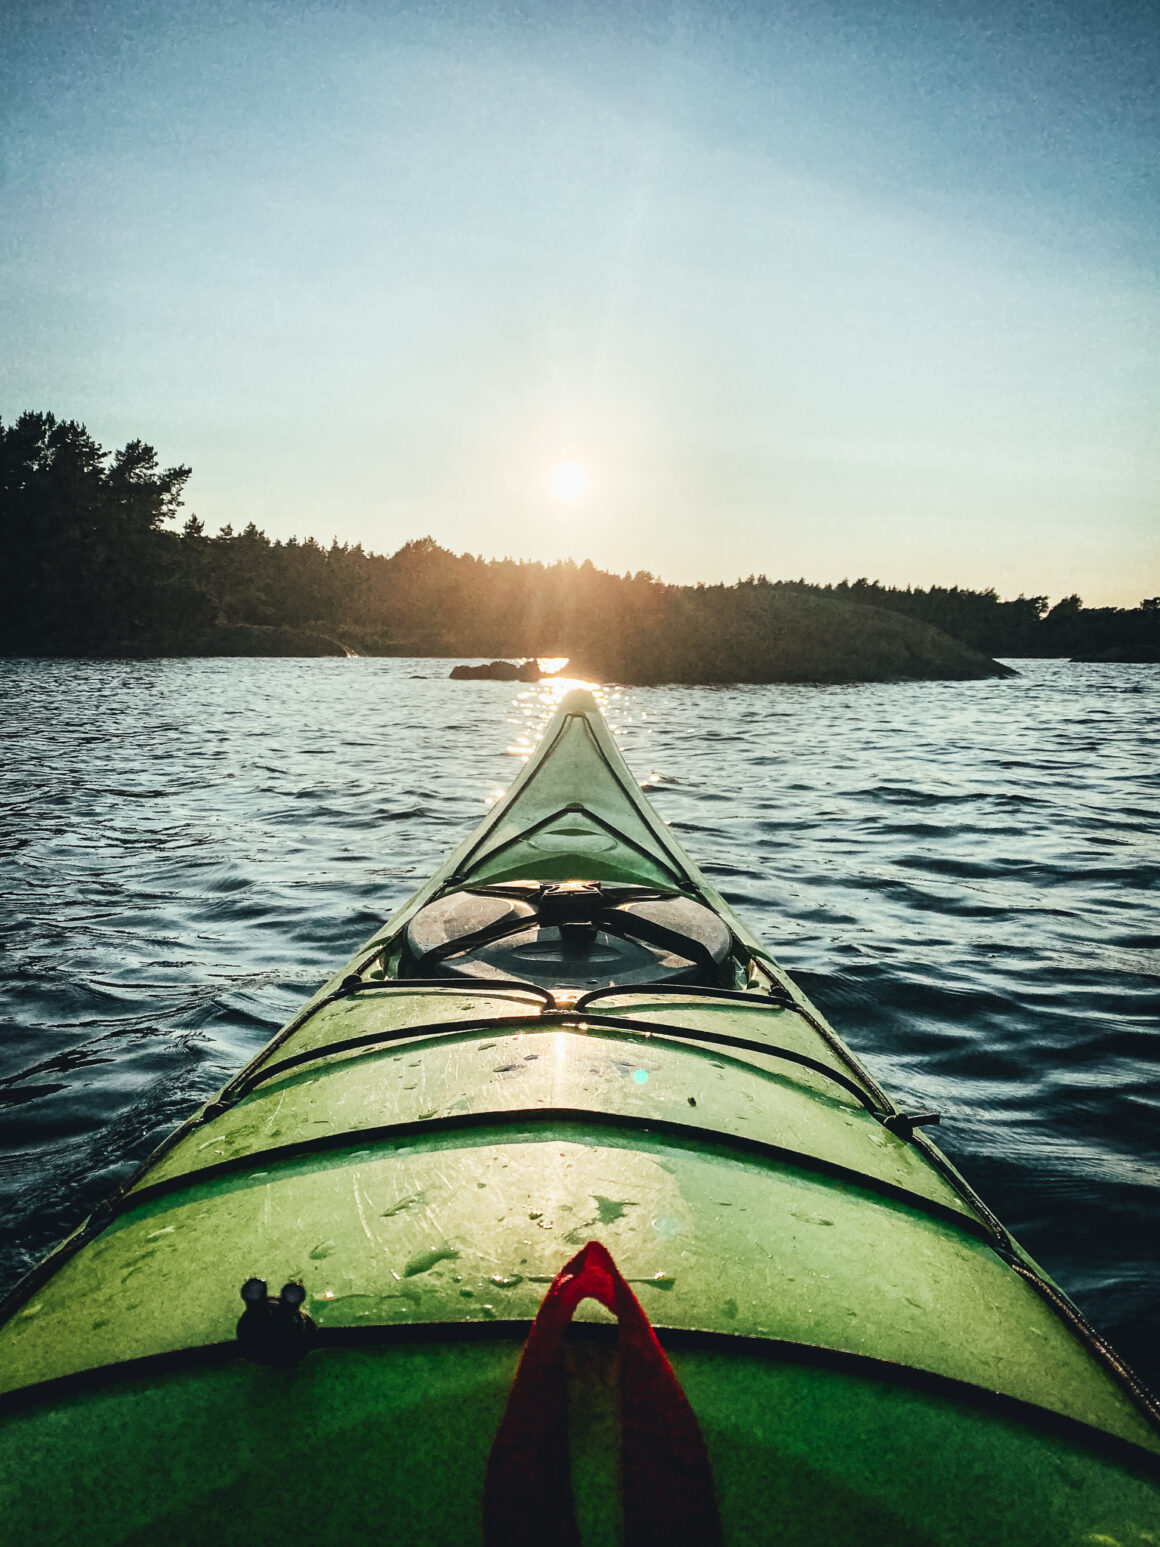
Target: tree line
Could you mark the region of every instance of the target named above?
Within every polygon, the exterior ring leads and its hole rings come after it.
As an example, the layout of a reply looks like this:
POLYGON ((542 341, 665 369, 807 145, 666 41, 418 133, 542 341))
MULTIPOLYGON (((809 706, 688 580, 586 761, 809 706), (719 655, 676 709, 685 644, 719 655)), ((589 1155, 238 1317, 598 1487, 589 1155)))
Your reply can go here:
MULTIPOLYGON (((689 651, 701 651, 706 680, 763 679, 769 633, 792 658, 796 632, 833 628, 834 604, 842 606, 848 632, 922 653, 934 628, 982 655, 1089 655, 1160 660, 1160 598, 1146 599, 1137 609, 1085 608, 1077 595, 1049 607, 1044 596, 1001 600, 994 590, 893 587, 865 579, 826 585, 752 575, 731 585, 670 586, 646 572, 617 575, 570 561, 548 564, 452 554, 429 538, 414 539, 387 556, 356 545, 269 537, 254 525, 209 534, 195 515, 176 527, 189 467, 161 468, 155 450, 138 439, 109 454, 78 423, 31 411, 0 427, 0 569, 6 594, 0 618, 0 652, 9 655, 293 654, 346 648, 361 654, 464 656, 569 656, 612 673, 645 650, 654 680, 687 680, 689 651), (911 620, 910 631, 866 617, 865 608, 911 620)), ((836 655, 822 673, 842 674, 836 655)))
POLYGON ((863 578, 821 586, 803 581, 782 583, 788 587, 857 604, 882 608, 925 622, 991 656, 1090 656, 1160 658, 1160 597, 1144 598, 1136 608, 1085 607, 1079 594, 1068 595, 1051 606, 1044 595, 1002 600, 994 589, 974 590, 959 587, 897 588, 863 578))

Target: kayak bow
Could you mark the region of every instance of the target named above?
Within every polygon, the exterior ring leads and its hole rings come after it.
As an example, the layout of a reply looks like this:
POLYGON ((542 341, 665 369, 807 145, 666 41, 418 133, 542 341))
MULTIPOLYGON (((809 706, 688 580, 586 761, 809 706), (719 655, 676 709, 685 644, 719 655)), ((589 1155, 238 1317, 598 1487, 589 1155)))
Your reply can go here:
MULTIPOLYGON (((509 793, 435 875, 245 1068, 10 1296, 0 1334, 0 1499, 13 1541, 192 1542, 479 1542, 485 1465, 524 1337, 557 1270, 591 1238, 604 1242, 656 1328, 705 1434, 727 1543, 1146 1543, 1160 1527, 1160 1425, 1154 1400, 928 1138, 934 1114, 902 1112, 700 873, 637 788, 590 694, 570 692, 509 793)), ((620 1539, 608 1397, 615 1327, 587 1300, 573 1329, 573 1464, 584 1540, 620 1539)))

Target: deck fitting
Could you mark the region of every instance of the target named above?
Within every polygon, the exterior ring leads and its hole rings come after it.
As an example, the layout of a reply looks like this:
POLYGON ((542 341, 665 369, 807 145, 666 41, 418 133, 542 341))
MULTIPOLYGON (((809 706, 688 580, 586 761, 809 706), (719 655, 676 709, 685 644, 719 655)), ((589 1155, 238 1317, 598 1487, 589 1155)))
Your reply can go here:
POLYGON ((253 1276, 243 1284, 240 1293, 246 1307, 237 1324, 237 1338, 240 1350, 249 1360, 271 1366, 286 1366, 294 1363, 308 1351, 317 1333, 317 1325, 301 1308, 307 1294, 303 1285, 292 1281, 284 1285, 280 1296, 269 1296, 265 1280, 253 1276))

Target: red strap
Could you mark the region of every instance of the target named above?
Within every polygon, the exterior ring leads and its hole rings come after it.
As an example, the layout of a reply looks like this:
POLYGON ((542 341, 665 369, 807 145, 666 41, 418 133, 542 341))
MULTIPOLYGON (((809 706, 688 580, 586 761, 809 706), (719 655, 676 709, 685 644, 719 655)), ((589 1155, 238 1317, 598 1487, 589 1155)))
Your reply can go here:
POLYGON ((626 1547, 719 1547, 721 1536, 709 1460, 696 1418, 644 1312, 604 1245, 592 1240, 566 1265, 550 1286, 528 1336, 503 1418, 490 1454, 485 1487, 484 1536, 487 1547, 580 1547, 570 1475, 567 1384, 563 1359, 563 1334, 581 1300, 592 1296, 619 1319, 623 1510, 626 1547))

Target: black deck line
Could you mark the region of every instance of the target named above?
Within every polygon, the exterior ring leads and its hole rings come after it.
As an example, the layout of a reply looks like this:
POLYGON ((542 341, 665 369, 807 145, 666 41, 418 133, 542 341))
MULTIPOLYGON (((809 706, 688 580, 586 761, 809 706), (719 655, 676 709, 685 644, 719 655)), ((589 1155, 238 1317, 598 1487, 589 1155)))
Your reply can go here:
MULTIPOLYGON (((937 1372, 850 1351, 786 1339, 708 1329, 675 1327, 652 1323, 663 1348, 674 1353, 702 1351, 833 1371, 976 1408, 1009 1422, 1042 1431, 1099 1454, 1146 1478, 1160 1480, 1160 1456, 1135 1442, 1039 1404, 937 1372)), ((123 1384, 248 1363, 234 1339, 194 1347, 160 1352, 59 1376, 0 1394, 0 1418, 38 1405, 110 1391, 123 1384)), ((507 1342, 521 1346, 532 1325, 526 1318, 319 1328, 308 1355, 416 1345, 507 1342)), ((616 1348, 620 1329, 609 1323, 573 1321, 565 1331, 565 1340, 616 1348)))
MULTIPOLYGON (((567 803, 542 821, 536 823, 492 850, 489 858, 499 854, 569 811, 582 811, 617 839, 653 864, 658 864, 689 886, 694 887, 692 878, 666 848, 661 860, 580 801, 567 803)), ((521 795, 530 787, 548 763, 553 749, 562 737, 569 723, 575 719, 581 719, 588 740, 616 785, 625 795, 633 811, 644 820, 640 807, 643 803, 635 786, 629 788, 609 760, 590 726, 587 713, 571 713, 564 718, 552 744, 538 748, 536 760, 520 790, 521 795)), ((462 879, 490 834, 490 828, 458 863, 447 884, 462 879)))
POLYGON ((994 1235, 1004 1241, 1006 1251, 1013 1261, 1018 1260, 1022 1251, 1005 1225, 975 1191, 938 1147, 919 1128, 911 1131, 908 1141, 913 1144, 954 1189, 959 1195, 990 1227, 994 1235))
POLYGON ((579 1012, 599 999, 619 996, 652 997, 661 1000, 675 995, 731 1001, 755 1010, 793 1010, 797 1004, 786 992, 782 999, 774 998, 771 991, 766 993, 666 980, 651 984, 639 984, 602 987, 584 993, 569 1007, 579 1012))
POLYGON ((764 1052, 800 1065, 842 1086, 869 1112, 880 1120, 897 1112, 894 1104, 888 1100, 882 1107, 875 1103, 874 1093, 832 1067, 793 1050, 734 1035, 681 1026, 668 1021, 651 1021, 616 1015, 606 1015, 598 1011, 590 1015, 583 1011, 583 1017, 589 1024, 642 1032, 651 1030, 654 1035, 671 1035, 679 1038, 700 1040, 710 1044, 756 1052, 764 1052))
MULTIPOLYGON (((894 1111, 894 1104, 888 1093, 883 1089, 836 1032, 822 1019, 814 1006, 804 996, 800 999, 793 999, 792 1007, 817 1033, 835 1055, 849 1068, 853 1070, 886 1109, 894 1111)), ((751 952, 751 958, 758 970, 764 974, 768 980, 784 992, 785 986, 772 968, 771 962, 758 953, 751 952)))
POLYGON ((356 993, 363 989, 382 989, 430 991, 439 990, 455 993, 460 992, 503 995, 513 995, 518 992, 540 1000, 548 1010, 554 1008, 557 1002, 552 991, 541 985, 517 979, 490 978, 451 975, 443 977, 408 977, 360 979, 352 983, 345 979, 347 993, 356 993))
MULTIPOLYGON (((322 997, 311 1000, 227 1082, 217 1096, 218 1102, 229 1096, 276 1050, 318 1013, 333 1004, 364 990, 405 990, 409 986, 416 990, 444 989, 458 990, 460 985, 441 979, 363 979, 358 975, 381 955, 381 945, 360 959, 360 966, 345 975, 337 988, 322 997)), ((518 990, 543 1001, 547 1007, 555 1003, 549 990, 517 980, 500 980, 486 985, 467 981, 466 992, 512 992, 518 990)))
POLYGON ((1160 1430, 1160 1403, 1152 1391, 1087 1320, 1073 1302, 1053 1285, 1017 1259, 1010 1264, 1015 1272, 1036 1291, 1060 1319, 1068 1323, 1074 1333, 1098 1357, 1106 1363, 1121 1386, 1146 1412, 1154 1427, 1160 1430))
MULTIPOLYGON (((577 716, 570 714, 562 720, 552 742, 548 745, 541 744, 536 750, 536 758, 530 769, 522 788, 526 790, 541 771, 546 762, 551 751, 560 740, 569 721, 577 716)), ((451 880, 459 879, 474 857, 478 853, 492 829, 494 822, 464 854, 452 874, 451 880)), ((507 796, 512 796, 514 784, 507 792, 507 796)))
POLYGON ((881 1113, 866 1092, 842 1073, 797 1051, 733 1035, 632 1018, 562 1011, 547 1011, 534 1017, 518 1015, 431 1022, 363 1034, 320 1045, 257 1068, 245 1081, 229 1091, 230 1100, 218 1099, 219 1112, 248 1095, 260 1085, 294 1069, 337 1054, 415 1038, 431 1038, 470 1031, 519 1026, 533 1032, 547 1028, 580 1030, 589 1025, 602 1030, 625 1030, 657 1040, 694 1041, 768 1056, 807 1068, 845 1089, 862 1107, 880 1119, 891 1112, 881 1113))
MULTIPOLYGON (((556 822, 562 816, 572 813, 580 814, 607 833, 618 842, 657 869, 667 872, 677 883, 677 888, 694 886, 691 878, 682 870, 677 869, 669 856, 662 859, 638 841, 628 836, 613 823, 581 801, 567 803, 490 849, 480 863, 487 864, 556 822)), ((441 891, 452 889, 453 883, 462 883, 470 880, 470 868, 464 869, 465 861, 456 870, 441 891)))
POLYGON ((640 1133, 643 1137, 695 1147, 699 1154, 711 1149, 734 1151, 748 1158, 824 1175, 934 1219, 995 1248, 994 1236, 983 1223, 947 1205, 841 1164, 746 1135, 731 1134, 694 1124, 596 1109, 561 1107, 533 1107, 450 1114, 322 1135, 257 1150, 170 1177, 119 1197, 109 1217, 118 1217, 167 1196, 271 1164, 282 1164, 306 1156, 344 1149, 364 1148, 371 1144, 484 1129, 550 1129, 565 1124, 580 1128, 608 1128, 640 1133))

